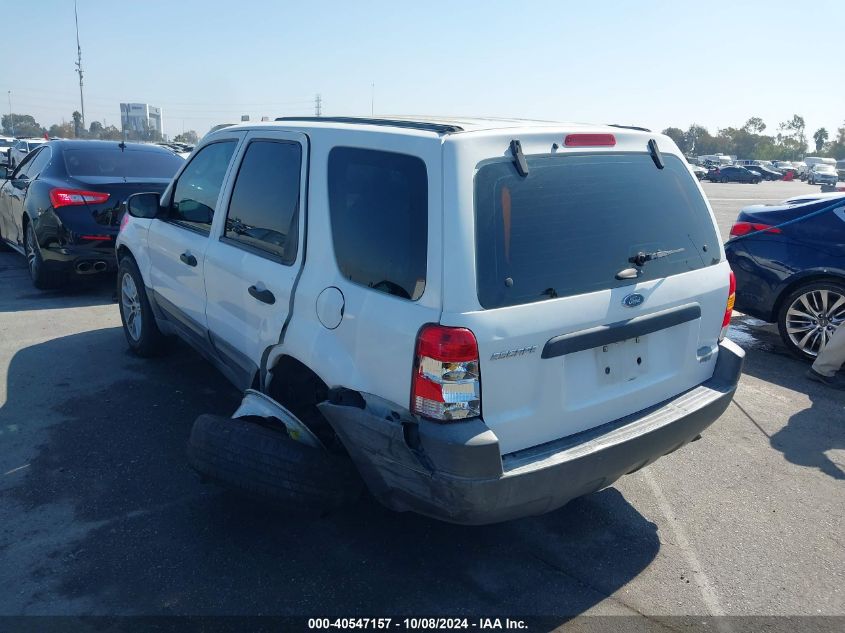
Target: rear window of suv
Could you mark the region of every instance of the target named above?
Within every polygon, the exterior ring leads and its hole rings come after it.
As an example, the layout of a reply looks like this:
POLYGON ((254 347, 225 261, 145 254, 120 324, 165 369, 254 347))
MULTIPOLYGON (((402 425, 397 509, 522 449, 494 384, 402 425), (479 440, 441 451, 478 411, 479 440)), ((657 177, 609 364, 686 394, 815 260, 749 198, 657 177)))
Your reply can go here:
POLYGON ((715 264, 720 259, 718 237, 705 201, 685 165, 676 156, 664 155, 665 169, 658 169, 648 153, 603 154, 599 153, 528 157, 529 175, 521 178, 511 161, 498 161, 481 165, 475 179, 476 256, 479 303, 487 310, 634 284, 634 280, 615 278, 622 270, 635 267, 628 259, 642 252, 679 251, 645 263, 636 281, 653 280, 715 264))

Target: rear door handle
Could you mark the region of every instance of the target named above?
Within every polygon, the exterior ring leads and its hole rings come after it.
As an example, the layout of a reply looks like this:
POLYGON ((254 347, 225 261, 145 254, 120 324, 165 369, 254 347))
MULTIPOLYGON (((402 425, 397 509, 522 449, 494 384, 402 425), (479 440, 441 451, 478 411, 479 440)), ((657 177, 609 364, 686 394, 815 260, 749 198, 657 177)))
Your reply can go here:
POLYGON ((180 254, 180 260, 187 265, 193 267, 197 265, 197 258, 188 252, 180 254))
POLYGON ((253 285, 248 288, 249 294, 256 299, 264 303, 271 305, 275 303, 275 296, 270 290, 266 289, 260 290, 254 285, 253 285))

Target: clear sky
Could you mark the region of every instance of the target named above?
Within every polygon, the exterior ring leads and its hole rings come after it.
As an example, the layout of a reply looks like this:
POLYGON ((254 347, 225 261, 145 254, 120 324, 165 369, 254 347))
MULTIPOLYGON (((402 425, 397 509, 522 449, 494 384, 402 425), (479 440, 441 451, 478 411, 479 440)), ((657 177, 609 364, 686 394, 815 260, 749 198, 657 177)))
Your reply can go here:
MULTIPOLYGON (((213 124, 238 121, 243 113, 252 117, 313 114, 315 94, 321 93, 324 115, 369 115, 373 83, 375 114, 455 114, 637 124, 656 129, 700 123, 715 133, 718 127, 739 126, 750 116, 760 116, 772 131, 795 112, 806 118, 808 137, 821 125, 833 133, 845 120, 845 0, 741 0, 710 2, 705 0, 503 1, 419 0, 415 2, 222 0, 78 0, 87 122, 98 120, 119 126, 119 102, 142 102, 163 107, 164 131, 172 136, 188 128, 204 134, 213 124)), ((67 120, 79 106, 73 0, 0 0, 0 24, 5 35, 0 85, 6 113, 9 89, 15 113, 32 113, 43 126, 67 120)))

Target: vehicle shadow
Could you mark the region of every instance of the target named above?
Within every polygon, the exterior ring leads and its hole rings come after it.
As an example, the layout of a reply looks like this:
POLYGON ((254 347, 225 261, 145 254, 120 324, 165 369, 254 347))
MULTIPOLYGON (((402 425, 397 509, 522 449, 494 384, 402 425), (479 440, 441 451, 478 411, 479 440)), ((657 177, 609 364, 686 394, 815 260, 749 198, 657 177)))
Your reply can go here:
POLYGON ((743 372, 767 383, 776 384, 787 389, 807 393, 812 405, 792 415, 787 424, 769 438, 772 447, 781 452, 788 461, 797 465, 814 468, 836 479, 845 479, 845 471, 831 460, 825 453, 830 450, 845 449, 845 393, 808 380, 804 375, 811 364, 795 358, 789 353, 773 325, 747 325, 735 317, 728 336, 735 339, 747 351, 743 372))
POLYGON ((25 259, 17 253, 0 252, 0 288, 4 288, 0 295, 0 312, 28 311, 46 309, 85 307, 109 304, 115 302, 115 276, 111 274, 96 274, 89 277, 71 279, 63 288, 45 291, 36 289, 30 282, 25 259))
MULTIPOLYGON (((108 328, 60 338, 21 350, 10 360, 7 401, 0 410, 0 419, 19 427, 15 451, 26 469, 0 478, 0 525, 0 553, 16 564, 0 566, 0 584, 28 588, 26 605, 20 605, 14 591, 0 597, 0 612, 55 613, 57 604, 101 614, 202 614, 351 615, 408 614, 547 616, 557 623, 584 612, 625 586, 655 559, 660 546, 656 527, 612 488, 587 496, 544 516, 484 527, 454 526, 411 514, 396 514, 367 497, 352 508, 321 517, 310 517, 248 501, 199 480, 186 464, 185 447, 193 419, 202 412, 233 412, 241 397, 208 363, 180 344, 165 358, 143 361, 126 354, 120 328, 108 328), (92 385, 69 394, 55 385, 69 380, 92 385)), ((616 611, 631 611, 613 599, 616 611)))
POLYGON ((845 409, 842 404, 845 400, 845 393, 840 391, 838 405, 833 399, 830 388, 820 385, 810 384, 807 391, 813 405, 794 414, 785 426, 770 438, 772 447, 782 452, 785 458, 793 464, 817 469, 823 473, 839 480, 845 480, 845 470, 830 459, 826 452, 833 450, 845 450, 845 409))

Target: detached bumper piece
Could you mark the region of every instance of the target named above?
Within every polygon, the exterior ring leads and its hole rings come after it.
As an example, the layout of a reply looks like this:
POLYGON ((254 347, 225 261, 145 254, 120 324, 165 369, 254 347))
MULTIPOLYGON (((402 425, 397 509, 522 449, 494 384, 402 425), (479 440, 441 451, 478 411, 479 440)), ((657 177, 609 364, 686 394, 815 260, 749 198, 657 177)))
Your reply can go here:
POLYGON ((502 456, 495 433, 480 419, 450 424, 440 424, 416 418, 406 410, 375 396, 336 388, 319 407, 345 445, 374 497, 396 511, 413 511, 453 523, 475 525, 494 523, 549 512, 575 498, 602 489, 622 476, 635 471, 694 440, 724 412, 733 397, 741 372, 745 352, 727 339, 719 345, 719 355, 713 377, 701 385, 646 410, 559 440, 502 456))

